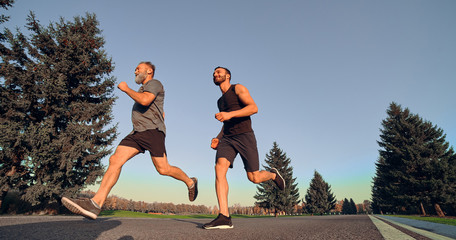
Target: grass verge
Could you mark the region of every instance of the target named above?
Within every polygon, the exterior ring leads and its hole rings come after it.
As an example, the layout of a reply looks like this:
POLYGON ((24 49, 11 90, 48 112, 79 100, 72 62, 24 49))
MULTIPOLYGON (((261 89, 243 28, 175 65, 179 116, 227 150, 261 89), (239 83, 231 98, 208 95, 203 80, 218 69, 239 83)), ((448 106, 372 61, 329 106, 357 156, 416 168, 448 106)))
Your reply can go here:
POLYGON ((432 217, 427 217, 411 215, 392 215, 390 216, 405 218, 417 220, 430 222, 444 224, 456 226, 456 219, 452 218, 448 218, 432 217))

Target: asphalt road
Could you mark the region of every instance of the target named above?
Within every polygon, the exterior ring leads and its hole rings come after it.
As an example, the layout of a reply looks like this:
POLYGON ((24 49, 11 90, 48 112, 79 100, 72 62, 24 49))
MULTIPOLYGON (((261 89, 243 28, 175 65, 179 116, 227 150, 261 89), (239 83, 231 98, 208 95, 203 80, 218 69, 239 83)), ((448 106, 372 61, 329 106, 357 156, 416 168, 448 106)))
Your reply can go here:
MULTIPOLYGON (((87 220, 78 216, 0 216, 0 239, 69 239, 73 240, 82 239, 204 239, 215 239, 219 240, 228 239, 330 239, 384 239, 383 235, 371 218, 365 215, 355 215, 353 216, 324 216, 302 217, 270 218, 239 218, 233 219, 234 228, 226 230, 205 230, 200 227, 212 219, 182 219, 130 218, 106 218, 102 217, 94 221, 87 220)), ((419 239, 430 239, 425 237, 419 239)))

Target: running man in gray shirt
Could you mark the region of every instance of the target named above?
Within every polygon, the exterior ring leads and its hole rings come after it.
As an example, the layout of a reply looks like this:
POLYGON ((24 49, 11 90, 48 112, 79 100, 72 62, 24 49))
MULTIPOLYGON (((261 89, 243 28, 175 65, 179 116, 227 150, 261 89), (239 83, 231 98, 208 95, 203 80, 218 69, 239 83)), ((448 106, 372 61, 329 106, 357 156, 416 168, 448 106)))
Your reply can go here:
POLYGON ((171 166, 168 162, 166 153, 165 142, 166 128, 164 122, 165 115, 163 110, 164 96, 164 88, 160 81, 154 79, 155 66, 149 62, 141 62, 137 67, 135 71, 135 82, 142 85, 138 91, 133 90, 129 88, 126 82, 121 82, 117 87, 124 92, 135 101, 132 111, 132 115, 133 131, 122 140, 114 153, 109 160, 109 166, 103 178, 99 189, 92 199, 75 199, 62 197, 62 203, 72 212, 83 216, 90 219, 96 219, 109 193, 119 178, 122 166, 130 159, 140 153, 144 153, 146 149, 150 154, 156 169, 161 175, 169 176, 181 181, 187 185, 188 189, 189 200, 194 201, 198 195, 197 178, 189 178, 179 167, 171 166))

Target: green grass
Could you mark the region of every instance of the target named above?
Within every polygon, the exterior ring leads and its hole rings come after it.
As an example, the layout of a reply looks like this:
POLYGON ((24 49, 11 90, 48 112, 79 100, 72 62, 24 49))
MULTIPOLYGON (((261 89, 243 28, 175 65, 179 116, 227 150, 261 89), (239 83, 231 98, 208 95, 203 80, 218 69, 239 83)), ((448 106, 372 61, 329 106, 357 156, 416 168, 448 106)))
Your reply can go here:
POLYGON ((423 221, 426 221, 436 223, 451 225, 456 226, 456 219, 452 218, 448 218, 430 217, 426 217, 411 215, 392 215, 390 216, 405 218, 423 221))

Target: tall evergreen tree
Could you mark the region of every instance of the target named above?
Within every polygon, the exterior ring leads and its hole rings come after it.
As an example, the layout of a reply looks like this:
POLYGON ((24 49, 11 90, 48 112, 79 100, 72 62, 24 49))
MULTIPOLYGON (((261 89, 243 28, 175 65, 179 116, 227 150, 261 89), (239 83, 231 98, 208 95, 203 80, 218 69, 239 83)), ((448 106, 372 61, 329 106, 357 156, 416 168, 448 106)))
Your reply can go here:
POLYGON ((327 213, 335 207, 336 201, 335 197, 331 191, 331 187, 328 183, 324 181, 323 177, 316 171, 314 173, 314 177, 311 181, 309 188, 305 196, 306 208, 307 212, 314 214, 322 214, 327 213))
POLYGON ((111 153, 109 147, 116 136, 116 126, 110 126, 112 119, 112 107, 115 99, 113 95, 115 79, 109 75, 113 72, 113 65, 103 49, 104 42, 95 14, 88 14, 84 17, 75 17, 73 22, 63 20, 44 26, 40 25, 34 14, 30 13, 27 22, 28 36, 18 31, 14 34, 5 28, 3 41, 0 47, 1 60, 0 65, 0 132, 0 185, 3 191, 10 190, 18 190, 23 199, 38 208, 46 207, 49 203, 56 202, 61 194, 74 194, 87 185, 94 183, 104 170, 100 160, 111 153))
MULTIPOLYGON (((6 10, 7 10, 13 6, 14 2, 14 0, 3 0, 5 1, 0 1, 0 7, 6 10)), ((3 200, 7 193, 8 189, 7 185, 6 187, 0 187, 0 208, 2 205, 3 200)), ((5 31, 1 32, 0 33, 0 50, 5 48, 4 44, 6 41, 5 31)), ((10 17, 4 14, 0 14, 0 25, 8 21, 10 17)), ((0 169, 1 169, 3 164, 0 159, 0 169)), ((3 87, 1 84, 0 86, 1 91, 3 91, 3 87)), ((0 82, 4 81, 0 77, 0 82)), ((0 144, 0 151, 2 151, 2 148, 0 144)), ((1 174, 0 177, 2 176, 1 174)))
POLYGON ((263 166, 263 168, 268 171, 275 167, 280 173, 286 182, 286 188, 282 191, 277 188, 272 181, 269 181, 261 183, 257 187, 257 192, 254 197, 257 201, 256 203, 259 207, 272 210, 275 212, 276 216, 278 211, 283 211, 287 214, 293 214, 294 206, 300 203, 299 194, 296 181, 296 178, 293 178, 293 167, 290 165, 291 161, 286 155, 286 153, 281 150, 275 141, 272 148, 266 156, 265 162, 268 164, 263 166))
POLYGON ((411 113, 407 108, 403 111, 400 105, 393 102, 387 112, 388 117, 382 121, 382 126, 379 144, 381 148, 379 152, 380 156, 376 166, 376 175, 373 180, 373 186, 372 190, 373 200, 372 206, 376 212, 418 213, 440 208, 440 204, 445 206, 449 199, 456 197, 451 194, 452 188, 449 181, 451 177, 447 167, 450 159, 454 154, 452 148, 449 148, 449 143, 445 141, 445 136, 442 129, 433 126, 431 122, 425 121, 417 115, 411 113))

